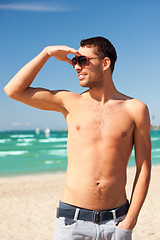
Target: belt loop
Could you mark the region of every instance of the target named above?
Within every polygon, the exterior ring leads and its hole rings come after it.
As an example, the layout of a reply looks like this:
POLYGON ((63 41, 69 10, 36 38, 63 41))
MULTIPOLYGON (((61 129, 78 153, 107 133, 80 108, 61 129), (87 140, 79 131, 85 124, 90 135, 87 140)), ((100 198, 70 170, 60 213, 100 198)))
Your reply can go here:
POLYGON ((117 220, 116 214, 116 210, 113 210, 111 211, 113 215, 113 219, 116 223, 118 219, 117 220))
POLYGON ((79 208, 76 208, 74 218, 75 221, 77 221, 80 210, 79 208))

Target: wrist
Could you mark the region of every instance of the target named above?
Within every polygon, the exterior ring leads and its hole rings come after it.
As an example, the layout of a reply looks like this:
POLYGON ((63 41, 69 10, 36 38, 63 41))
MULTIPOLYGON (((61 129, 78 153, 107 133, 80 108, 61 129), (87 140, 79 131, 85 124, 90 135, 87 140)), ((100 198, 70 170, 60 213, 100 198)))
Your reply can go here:
POLYGON ((42 50, 42 52, 47 58, 48 56, 48 60, 51 56, 51 54, 50 47, 48 46, 46 47, 42 50))
POLYGON ((125 226, 127 229, 133 229, 135 226, 137 222, 137 218, 130 218, 126 216, 126 217, 122 222, 125 226))

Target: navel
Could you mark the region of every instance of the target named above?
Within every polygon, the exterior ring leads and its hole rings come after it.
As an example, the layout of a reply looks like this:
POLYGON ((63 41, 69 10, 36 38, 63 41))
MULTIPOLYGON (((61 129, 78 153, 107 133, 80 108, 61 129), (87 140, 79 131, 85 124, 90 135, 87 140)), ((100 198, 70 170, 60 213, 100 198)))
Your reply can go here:
POLYGON ((97 187, 98 192, 98 196, 96 196, 100 199, 102 195, 102 189, 101 185, 99 181, 97 181, 96 184, 98 188, 97 187))

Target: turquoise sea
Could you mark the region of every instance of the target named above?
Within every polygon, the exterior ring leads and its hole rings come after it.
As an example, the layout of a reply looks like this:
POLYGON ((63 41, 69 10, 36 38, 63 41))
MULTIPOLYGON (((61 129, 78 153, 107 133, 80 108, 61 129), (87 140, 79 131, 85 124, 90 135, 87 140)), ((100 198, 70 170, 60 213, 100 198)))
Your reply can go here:
MULTIPOLYGON (((7 176, 14 175, 35 173, 46 172, 65 171, 67 164, 67 139, 68 131, 51 131, 49 137, 45 136, 44 132, 37 133, 34 131, 6 131, 4 132, 0 132, 0 176, 7 176)), ((151 130, 152 150, 152 164, 160 164, 160 130, 151 130)), ((135 165, 134 156, 134 152, 132 152, 129 162, 129 166, 135 165)))

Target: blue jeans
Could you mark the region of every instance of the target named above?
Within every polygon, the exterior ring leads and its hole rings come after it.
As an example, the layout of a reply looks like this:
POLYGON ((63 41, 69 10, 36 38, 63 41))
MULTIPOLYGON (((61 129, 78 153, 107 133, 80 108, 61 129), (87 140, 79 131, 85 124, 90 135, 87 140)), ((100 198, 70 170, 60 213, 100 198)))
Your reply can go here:
MULTIPOLYGON (((116 224, 118 222, 122 221, 125 217, 125 215, 120 217, 114 221, 115 220, 104 221, 100 223, 94 223, 89 221, 79 220, 69 219, 62 217, 57 218, 56 221, 56 226, 55 231, 54 240, 131 240, 132 238, 132 230, 124 229, 119 228, 116 224)), ((62 203, 61 202, 60 207, 63 205, 63 207, 69 208, 69 205, 62 203)))

